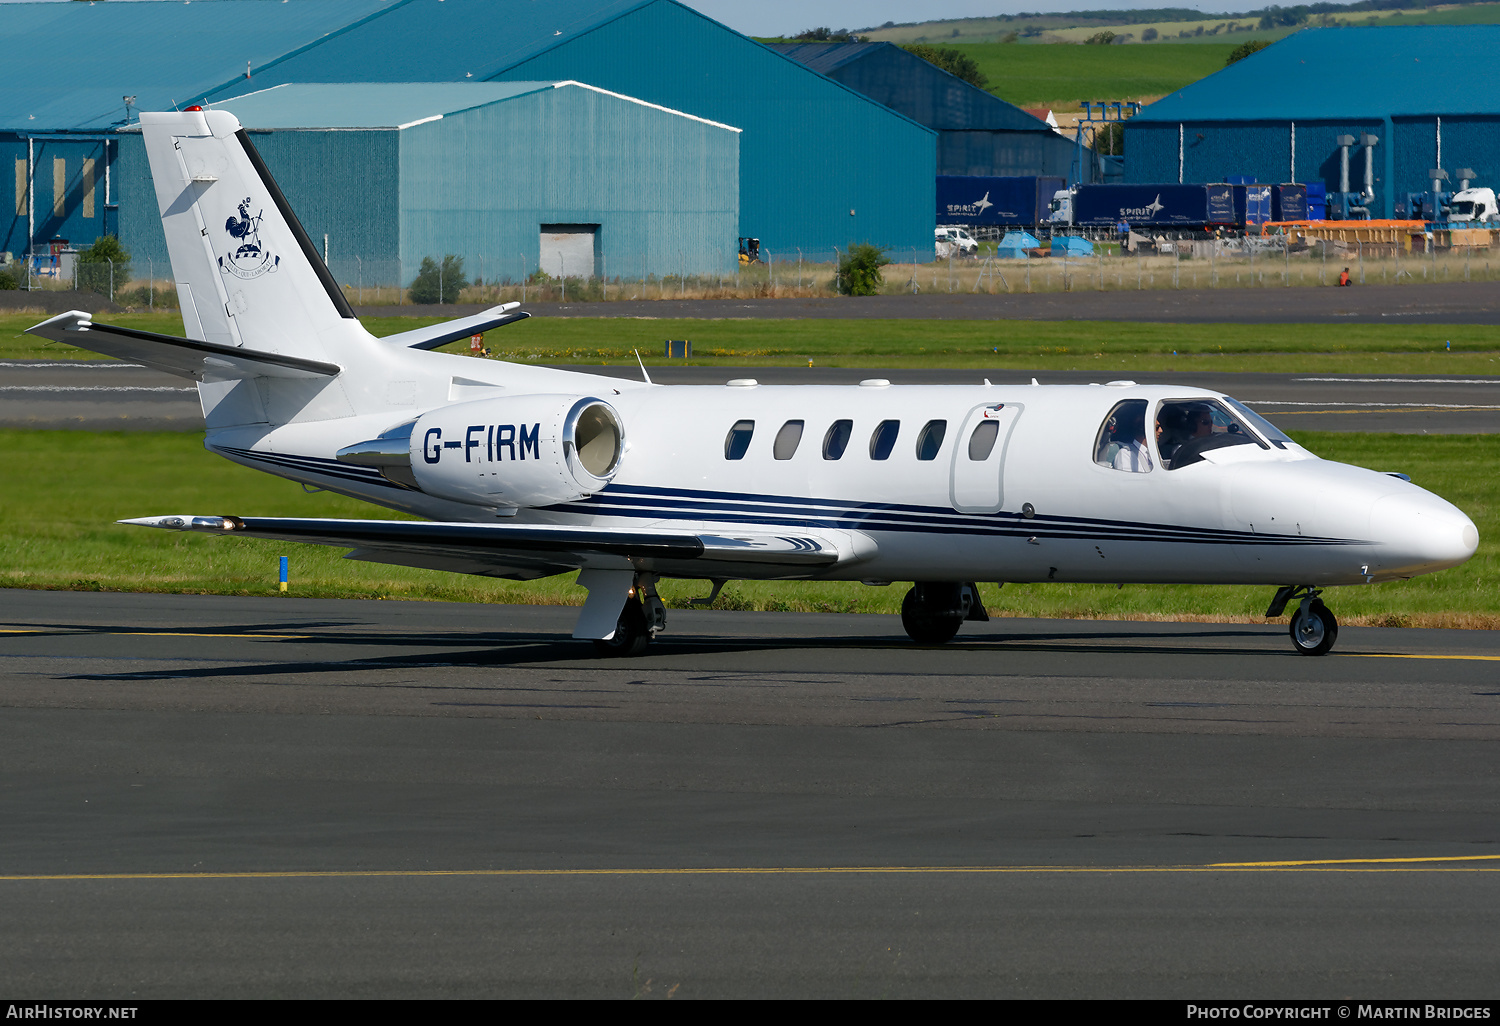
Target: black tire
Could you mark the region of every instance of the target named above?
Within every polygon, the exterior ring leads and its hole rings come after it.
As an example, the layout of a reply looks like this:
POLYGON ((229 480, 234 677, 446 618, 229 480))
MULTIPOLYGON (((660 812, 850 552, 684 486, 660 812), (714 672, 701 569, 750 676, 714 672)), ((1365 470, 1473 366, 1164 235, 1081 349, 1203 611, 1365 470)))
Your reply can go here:
POLYGON ((628 657, 641 655, 645 652, 652 639, 647 626, 643 607, 637 599, 633 598, 627 601, 621 613, 613 636, 606 640, 595 639, 593 643, 598 655, 609 657, 628 657))
POLYGON ((1338 625, 1335 617, 1319 599, 1308 604, 1306 617, 1299 608, 1292 616, 1289 631, 1294 647, 1299 654, 1307 656, 1321 656, 1331 650, 1337 639, 1338 625))
POLYGON ((957 633, 963 621, 962 611, 949 609, 934 610, 928 601, 924 601, 918 587, 912 587, 904 597, 901 614, 903 626, 907 634, 915 643, 932 645, 943 644, 951 640, 957 633))

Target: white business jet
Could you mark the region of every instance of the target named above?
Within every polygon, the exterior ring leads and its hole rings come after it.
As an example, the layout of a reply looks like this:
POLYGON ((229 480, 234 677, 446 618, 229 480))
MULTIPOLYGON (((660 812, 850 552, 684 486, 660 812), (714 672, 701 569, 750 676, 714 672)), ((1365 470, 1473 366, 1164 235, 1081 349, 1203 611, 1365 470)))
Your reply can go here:
POLYGON ((905 629, 919 643, 947 642, 965 620, 986 620, 975 581, 1264 584, 1277 587, 1267 617, 1293 607, 1290 632, 1296 652, 1322 655, 1334 644, 1338 622, 1319 597, 1324 587, 1391 580, 1459 565, 1476 551, 1477 528, 1458 508, 1397 476, 1321 460, 1231 397, 1201 389, 1116 382, 1093 386, 893 386, 881 379, 854 386, 664 386, 429 352, 438 346, 527 316, 513 305, 380 339, 362 327, 236 119, 229 112, 192 110, 140 115, 188 338, 164 336, 95 322, 79 311, 45 320, 32 333, 197 380, 211 450, 243 465, 424 517, 426 522, 175 515, 126 520, 124 524, 349 547, 349 558, 521 580, 578 570, 587 595, 574 635, 620 655, 641 652, 667 620, 656 586, 662 578, 727 579, 915 581, 902 606, 905 629))

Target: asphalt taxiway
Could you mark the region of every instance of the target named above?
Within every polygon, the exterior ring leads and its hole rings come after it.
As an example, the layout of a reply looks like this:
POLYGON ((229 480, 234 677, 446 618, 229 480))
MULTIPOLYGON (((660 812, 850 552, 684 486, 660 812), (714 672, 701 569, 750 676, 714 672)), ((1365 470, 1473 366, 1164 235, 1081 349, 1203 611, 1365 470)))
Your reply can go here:
MULTIPOLYGON (((1189 375, 1136 375, 1145 383, 1189 379, 1194 386, 1219 389, 1243 401, 1285 429, 1433 434, 1500 432, 1500 376, 1444 375, 1323 375, 1256 373, 1196 373, 1189 375)), ((0 426, 39 429, 202 431, 203 422, 196 389, 191 382, 139 366, 109 361, 0 361, 0 426)), ((987 378, 998 384, 1026 384, 1034 378, 1051 385, 1109 380, 1110 373, 1000 370, 809 368, 752 368, 652 365, 652 380, 669 384, 719 384, 730 379, 752 377, 769 384, 850 384, 873 377, 905 384, 977 384, 987 378)), ((637 367, 580 366, 569 369, 637 379, 637 367)))
POLYGON ((1500 633, 1346 628, 1333 655, 1315 660, 1293 654, 1283 626, 1008 620, 968 625, 953 646, 911 647, 893 617, 672 611, 669 633, 639 660, 601 660, 569 636, 574 610, 538 607, 0 591, 0 951, 0 989, 13 996, 828 996, 1489 997, 1500 974, 1500 633))

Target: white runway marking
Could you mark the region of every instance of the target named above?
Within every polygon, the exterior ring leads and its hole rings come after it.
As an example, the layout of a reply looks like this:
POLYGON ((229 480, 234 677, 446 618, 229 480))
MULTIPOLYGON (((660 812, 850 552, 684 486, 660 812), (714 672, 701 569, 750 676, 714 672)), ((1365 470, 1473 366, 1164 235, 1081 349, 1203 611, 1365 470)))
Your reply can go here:
POLYGON ((1431 384, 1494 385, 1500 385, 1500 378, 1465 379, 1449 378, 1408 378, 1386 377, 1300 377, 1291 380, 1298 382, 1368 383, 1431 384))
POLYGON ((1247 399, 1242 401, 1251 406, 1343 407, 1376 408, 1405 408, 1409 407, 1442 410, 1500 410, 1500 405, 1462 404, 1407 402, 1348 402, 1336 400, 1329 400, 1316 402, 1298 401, 1252 400, 1247 399))
POLYGON ((72 393, 82 392, 91 393, 150 392, 196 393, 196 388, 171 386, 73 386, 51 385, 10 385, 0 387, 0 393, 23 392, 72 393))
POLYGON ((32 361, 0 361, 0 368, 38 369, 46 368, 81 369, 143 369, 145 365, 107 361, 36 362, 32 361))

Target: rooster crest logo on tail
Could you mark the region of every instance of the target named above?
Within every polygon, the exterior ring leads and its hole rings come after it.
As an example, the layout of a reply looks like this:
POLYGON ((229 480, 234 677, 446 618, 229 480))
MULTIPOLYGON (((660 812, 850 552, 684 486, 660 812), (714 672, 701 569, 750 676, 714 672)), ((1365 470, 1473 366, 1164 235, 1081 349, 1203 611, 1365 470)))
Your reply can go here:
POLYGON ((222 272, 232 274, 242 279, 252 279, 277 269, 280 258, 269 253, 261 242, 259 235, 259 229, 263 216, 263 210, 252 216, 249 212, 252 197, 246 197, 238 206, 239 216, 227 218, 224 227, 231 239, 238 241, 238 246, 217 259, 222 272))

